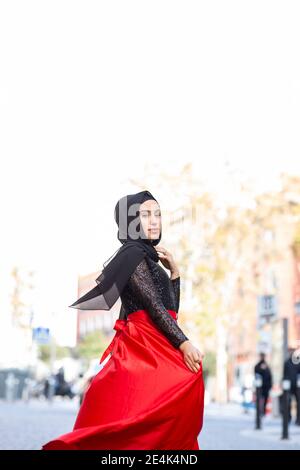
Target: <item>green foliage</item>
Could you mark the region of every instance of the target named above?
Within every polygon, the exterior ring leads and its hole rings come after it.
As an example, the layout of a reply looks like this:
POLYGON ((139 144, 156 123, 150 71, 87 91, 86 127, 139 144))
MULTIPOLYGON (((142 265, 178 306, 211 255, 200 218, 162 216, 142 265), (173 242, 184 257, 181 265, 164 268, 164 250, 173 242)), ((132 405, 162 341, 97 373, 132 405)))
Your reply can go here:
POLYGON ((206 351, 203 361, 203 372, 204 380, 205 380, 207 376, 215 376, 216 374, 216 353, 213 351, 208 351, 207 353, 206 351))
MULTIPOLYGON (((41 344, 43 345, 38 345, 38 357, 43 361, 49 364, 50 363, 51 349, 51 345, 49 344, 41 344)), ((60 359, 66 357, 73 357, 73 353, 72 348, 57 346, 59 345, 55 345, 55 355, 56 359, 60 359)))
MULTIPOLYGON (((55 344, 55 358, 60 359, 66 357, 79 358, 88 360, 96 358, 100 356, 103 352, 109 343, 109 340, 106 335, 104 335, 102 331, 94 331, 83 338, 76 347, 72 348, 68 347, 62 347, 55 344)), ((39 345, 38 348, 39 354, 39 358, 43 361, 49 364, 50 363, 51 349, 51 344, 46 344, 44 345, 39 345)))
POLYGON ((94 331, 86 336, 82 339, 77 347, 77 350, 80 357, 86 359, 92 359, 100 356, 108 345, 109 341, 102 331, 94 331))

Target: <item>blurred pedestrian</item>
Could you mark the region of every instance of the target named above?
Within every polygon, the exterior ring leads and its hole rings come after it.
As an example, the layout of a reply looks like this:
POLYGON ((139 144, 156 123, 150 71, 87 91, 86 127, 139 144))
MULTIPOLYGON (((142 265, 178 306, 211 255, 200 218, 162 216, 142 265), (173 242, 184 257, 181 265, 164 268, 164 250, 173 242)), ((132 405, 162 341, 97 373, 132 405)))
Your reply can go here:
MULTIPOLYGON (((283 379, 290 381, 290 388, 288 409, 289 411, 289 421, 291 421, 292 417, 291 409, 292 405, 292 398, 294 397, 296 401, 297 408, 297 412, 296 416, 299 417, 300 413, 300 404, 299 395, 297 392, 297 377, 300 372, 300 363, 295 359, 299 356, 296 355, 297 349, 290 346, 288 350, 289 354, 289 358, 284 362, 283 379)), ((299 421, 296 417, 295 424, 300 425, 299 421)))
POLYGON ((50 387, 50 383, 48 378, 47 377, 44 381, 43 393, 46 400, 50 399, 49 398, 50 387))
POLYGON ((260 354, 260 359, 258 363, 256 364, 254 369, 255 375, 258 374, 261 376, 262 380, 261 394, 262 396, 262 414, 266 416, 266 409, 270 391, 272 387, 273 382, 271 370, 266 361, 266 354, 262 352, 260 354))

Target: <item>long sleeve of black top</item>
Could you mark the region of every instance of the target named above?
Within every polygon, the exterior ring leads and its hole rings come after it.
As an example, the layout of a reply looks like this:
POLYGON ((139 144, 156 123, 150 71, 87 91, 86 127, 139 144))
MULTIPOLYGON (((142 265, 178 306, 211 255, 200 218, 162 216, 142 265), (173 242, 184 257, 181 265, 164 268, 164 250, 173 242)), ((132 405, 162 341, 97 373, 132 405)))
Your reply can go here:
MULTIPOLYGON (((136 268, 130 279, 130 284, 131 288, 146 310, 147 310, 153 321, 168 339, 175 348, 179 348, 180 344, 189 339, 183 332, 177 323, 167 310, 164 305, 153 281, 149 267, 145 259, 143 259, 136 268)), ((176 292, 177 306, 179 309, 179 278, 172 281, 173 287, 176 292)))

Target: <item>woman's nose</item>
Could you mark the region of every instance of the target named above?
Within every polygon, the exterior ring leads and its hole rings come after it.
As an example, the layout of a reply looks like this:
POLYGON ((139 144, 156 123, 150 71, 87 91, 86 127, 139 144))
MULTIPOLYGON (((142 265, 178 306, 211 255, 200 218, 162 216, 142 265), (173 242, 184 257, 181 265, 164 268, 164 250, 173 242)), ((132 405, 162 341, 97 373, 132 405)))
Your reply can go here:
POLYGON ((157 217, 155 216, 151 216, 150 221, 150 227, 153 228, 157 228, 159 225, 159 221, 157 217))

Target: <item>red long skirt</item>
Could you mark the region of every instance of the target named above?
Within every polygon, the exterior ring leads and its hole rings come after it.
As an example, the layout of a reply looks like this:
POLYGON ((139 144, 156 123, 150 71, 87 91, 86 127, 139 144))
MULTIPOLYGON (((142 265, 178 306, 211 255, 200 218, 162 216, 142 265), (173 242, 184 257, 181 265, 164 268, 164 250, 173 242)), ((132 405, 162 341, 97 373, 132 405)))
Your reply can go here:
MULTIPOLYGON (((174 450, 199 450, 197 438, 202 428, 204 403, 204 386, 201 362, 198 372, 192 372, 184 362, 182 352, 174 347, 154 323, 146 310, 140 310, 130 314, 126 320, 117 319, 114 326, 116 332, 110 344, 101 356, 100 364, 112 352, 111 356, 92 380, 86 391, 72 431, 44 444, 42 450, 174 450)), ((176 312, 169 310, 168 311, 176 320, 176 312)))

